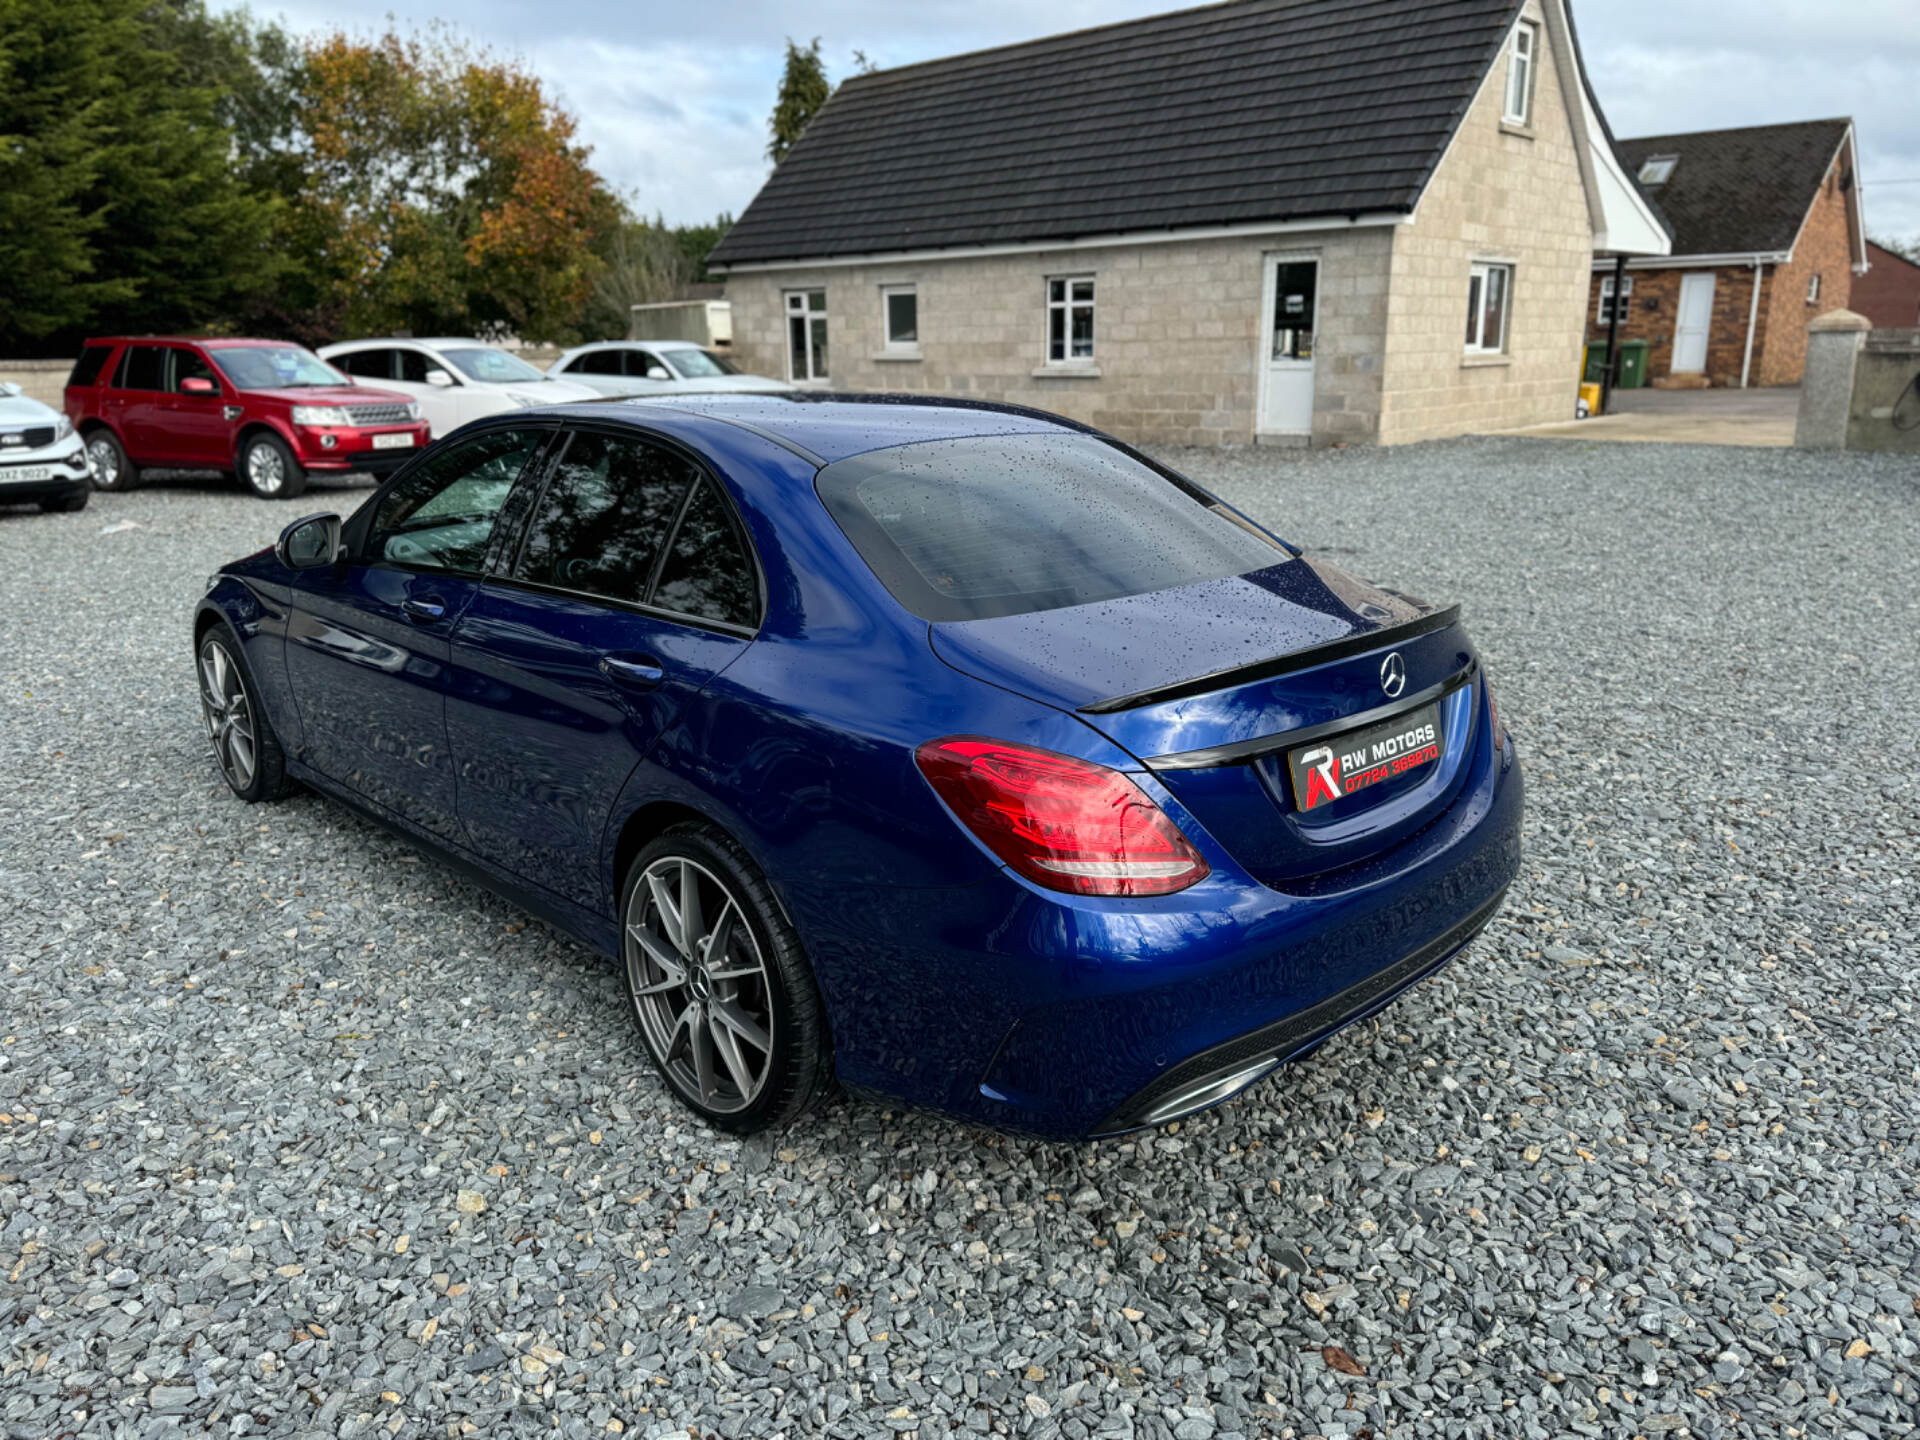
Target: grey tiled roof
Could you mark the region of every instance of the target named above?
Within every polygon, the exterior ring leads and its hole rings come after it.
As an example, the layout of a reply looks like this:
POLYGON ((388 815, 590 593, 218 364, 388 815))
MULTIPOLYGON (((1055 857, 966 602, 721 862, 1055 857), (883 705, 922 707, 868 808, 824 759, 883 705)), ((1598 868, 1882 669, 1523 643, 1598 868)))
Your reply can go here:
POLYGON ((718 264, 1078 238, 1119 232, 1408 212, 1414 205, 1518 13, 1519 0, 1231 0, 1219 4, 851 78, 838 90, 713 254, 718 264))
POLYGON ((1785 251, 1791 247, 1851 122, 1839 118, 1745 128, 1618 140, 1615 152, 1629 175, 1636 175, 1646 159, 1666 154, 1680 157, 1667 183, 1645 189, 1674 231, 1673 255, 1713 255, 1785 251))

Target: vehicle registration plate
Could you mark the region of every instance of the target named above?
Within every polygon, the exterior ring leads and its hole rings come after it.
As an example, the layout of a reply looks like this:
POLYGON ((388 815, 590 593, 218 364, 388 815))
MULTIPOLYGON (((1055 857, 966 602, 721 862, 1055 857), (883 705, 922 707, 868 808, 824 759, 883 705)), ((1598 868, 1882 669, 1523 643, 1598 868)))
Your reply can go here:
POLYGON ((0 484, 15 482, 40 482, 55 478, 52 466, 0 466, 0 484))
POLYGON ((1370 727, 1330 737, 1289 751, 1287 759, 1294 800, 1300 811, 1308 812, 1414 770, 1439 762, 1444 745, 1439 704, 1435 702, 1370 727))
POLYGON ((378 434, 372 437, 372 444, 374 449, 388 449, 411 448, 415 445, 415 436, 410 432, 378 434))

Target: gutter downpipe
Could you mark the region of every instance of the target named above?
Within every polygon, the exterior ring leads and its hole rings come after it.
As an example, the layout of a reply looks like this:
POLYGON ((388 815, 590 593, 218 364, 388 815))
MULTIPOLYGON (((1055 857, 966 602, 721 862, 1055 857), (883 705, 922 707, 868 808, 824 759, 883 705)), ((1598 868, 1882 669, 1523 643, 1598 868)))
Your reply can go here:
POLYGON ((1741 389, 1748 388, 1755 337, 1760 294, 1764 273, 1764 263, 1757 254, 1753 259, 1753 279, 1748 329, 1746 338, 1741 379, 1741 389))
POLYGON ((1620 253, 1615 256, 1613 275, 1614 291, 1610 308, 1608 332, 1608 361, 1603 369, 1600 414, 1610 414, 1611 397, 1619 367, 1618 331, 1624 302, 1623 287, 1627 255, 1620 253))

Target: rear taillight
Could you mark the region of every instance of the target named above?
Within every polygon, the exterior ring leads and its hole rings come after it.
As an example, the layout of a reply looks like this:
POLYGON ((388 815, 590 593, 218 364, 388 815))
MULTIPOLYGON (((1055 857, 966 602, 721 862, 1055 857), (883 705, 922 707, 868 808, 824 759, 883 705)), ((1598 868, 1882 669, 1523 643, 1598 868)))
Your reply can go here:
POLYGON ((916 750, 916 763, 935 790, 968 829, 1016 873, 1047 889, 1091 896, 1160 896, 1183 890, 1209 875, 1208 865, 1163 811, 1128 777, 1114 769, 1048 751, 977 737, 959 736, 925 742, 916 750))

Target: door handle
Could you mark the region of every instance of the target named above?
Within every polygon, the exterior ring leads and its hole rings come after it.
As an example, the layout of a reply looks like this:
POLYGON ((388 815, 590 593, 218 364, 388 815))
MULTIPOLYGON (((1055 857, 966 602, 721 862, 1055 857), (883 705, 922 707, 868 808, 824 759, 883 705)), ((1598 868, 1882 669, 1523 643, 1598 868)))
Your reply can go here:
POLYGON ((664 681, 664 668, 649 657, 626 658, 606 655, 598 662, 600 671, 614 682, 634 688, 652 688, 664 681))
POLYGON ((436 597, 417 598, 409 597, 401 601, 401 610, 415 621, 423 623, 437 621, 443 618, 446 612, 445 604, 436 597))

